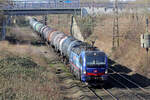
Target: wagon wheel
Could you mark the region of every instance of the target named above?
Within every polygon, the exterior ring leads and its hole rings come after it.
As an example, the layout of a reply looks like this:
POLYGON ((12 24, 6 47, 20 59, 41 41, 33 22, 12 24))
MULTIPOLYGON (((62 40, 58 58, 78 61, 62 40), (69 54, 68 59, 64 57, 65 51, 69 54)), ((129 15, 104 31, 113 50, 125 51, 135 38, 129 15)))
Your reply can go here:
POLYGON ((81 82, 81 71, 79 69, 78 78, 81 82))

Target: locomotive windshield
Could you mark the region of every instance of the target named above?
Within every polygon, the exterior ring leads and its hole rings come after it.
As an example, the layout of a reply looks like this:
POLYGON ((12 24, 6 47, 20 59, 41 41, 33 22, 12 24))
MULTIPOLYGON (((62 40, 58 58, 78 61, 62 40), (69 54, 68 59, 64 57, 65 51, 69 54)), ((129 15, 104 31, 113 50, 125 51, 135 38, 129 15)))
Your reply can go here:
POLYGON ((105 54, 102 52, 93 52, 89 53, 90 52, 86 53, 86 63, 87 67, 105 67, 105 54))

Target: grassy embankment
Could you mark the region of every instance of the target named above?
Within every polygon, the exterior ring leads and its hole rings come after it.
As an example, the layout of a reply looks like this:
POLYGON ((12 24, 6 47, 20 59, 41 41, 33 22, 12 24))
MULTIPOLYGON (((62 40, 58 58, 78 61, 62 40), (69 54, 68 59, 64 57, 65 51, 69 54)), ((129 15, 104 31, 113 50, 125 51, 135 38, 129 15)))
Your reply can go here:
POLYGON ((48 98, 55 98, 55 95, 58 93, 55 93, 53 89, 50 88, 54 87, 52 88, 57 87, 50 84, 50 80, 48 76, 50 75, 50 72, 47 71, 46 68, 42 67, 38 65, 33 61, 29 58, 13 57, 6 57, 8 58, 1 59, 0 62, 0 72, 1 76, 0 80, 1 82, 0 87, 1 89, 0 94, 0 98, 3 99, 9 99, 13 100, 28 99, 32 100, 35 99, 39 100, 48 98), (53 96, 52 94, 53 92, 53 96))
MULTIPOLYGON (((86 18, 84 18, 78 22, 82 23, 80 24, 82 32, 83 30, 82 34, 88 37, 84 37, 90 40, 94 38, 93 37, 97 39, 95 45, 107 53, 109 57, 110 57, 117 62, 122 65, 128 67, 128 68, 133 70, 133 72, 137 72, 142 74, 142 75, 150 77, 150 73, 149 75, 150 70, 148 69, 146 56, 146 51, 140 47, 140 35, 144 33, 145 33, 145 16, 149 16, 147 17, 150 18, 148 12, 143 12, 144 14, 137 13, 135 9, 135 12, 131 13, 123 13, 119 15, 119 32, 121 37, 120 38, 120 45, 116 50, 112 52, 112 44, 113 24, 113 16, 107 15, 103 15, 95 16, 93 19, 95 20, 91 22, 93 23, 87 23, 92 21, 85 21, 86 18), (90 31, 88 30, 89 28, 90 30, 90 31), (94 26, 91 25, 93 24, 94 26), (94 31, 93 29, 94 27, 94 31)), ((63 27, 60 27, 64 25, 64 20, 66 20, 66 17, 59 17, 61 20, 62 21, 58 23, 60 24, 53 24, 52 27, 55 26, 55 28, 60 29, 63 31, 64 31, 67 29, 69 29, 69 27, 67 27, 64 29, 61 28, 63 27)), ((70 20, 66 23, 70 24, 70 20)))
POLYGON ((0 99, 5 100, 7 99, 12 100, 50 100, 59 100, 63 99, 63 98, 60 92, 60 88, 58 84, 59 82, 58 78, 55 75, 51 66, 49 65, 52 63, 51 60, 56 58, 46 49, 44 45, 36 43, 37 42, 39 38, 35 37, 29 27, 19 27, 16 25, 17 26, 9 27, 10 32, 7 32, 6 41, 1 41, 0 44, 0 73, 0 99), (50 54, 49 58, 45 57, 49 55, 50 54), (49 54, 45 54, 46 51, 49 54))

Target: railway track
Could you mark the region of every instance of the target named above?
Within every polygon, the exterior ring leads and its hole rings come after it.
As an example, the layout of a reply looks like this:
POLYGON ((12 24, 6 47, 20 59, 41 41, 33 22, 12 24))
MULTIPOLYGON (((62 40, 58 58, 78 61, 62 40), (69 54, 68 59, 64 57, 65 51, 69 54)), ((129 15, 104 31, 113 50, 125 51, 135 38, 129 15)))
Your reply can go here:
POLYGON ((113 98, 113 100, 120 100, 112 94, 108 89, 103 88, 103 90, 113 98))
POLYGON ((134 82, 122 75, 122 73, 119 73, 110 68, 108 69, 110 70, 118 75, 132 84, 143 91, 145 93, 146 93, 150 94, 150 91, 148 91, 136 83, 134 82))
POLYGON ((113 95, 111 91, 105 88, 97 89, 92 88, 88 87, 93 94, 100 100, 120 100, 120 99, 113 95), (104 95, 103 96, 103 94, 104 94, 104 95), (106 96, 106 94, 107 94, 107 95, 106 96))
MULTIPOLYGON (((98 89, 90 88, 89 86, 90 91, 100 100, 123 100, 118 98, 120 97, 118 97, 114 96, 112 92, 108 89, 104 88, 98 89), (101 95, 103 94, 106 96, 101 95)), ((110 78, 114 80, 116 83, 120 85, 126 89, 126 91, 130 91, 129 92, 125 92, 120 89, 121 90, 118 89, 119 92, 125 95, 130 94, 131 95, 132 93, 135 97, 133 98, 138 97, 135 99, 128 99, 131 100, 149 100, 147 99, 146 99, 142 96, 131 89, 123 83, 118 80, 119 79, 113 78, 111 75, 110 78)), ((108 69, 110 70, 114 73, 121 77, 122 78, 126 80, 137 87, 137 88, 141 89, 144 93, 148 93, 150 92, 146 90, 136 83, 128 79, 122 75, 121 74, 123 73, 119 73, 110 68, 108 69)), ((46 43, 47 47, 52 50, 51 45, 50 47, 46 41, 46 43)), ((59 61, 60 60, 62 59, 58 57, 59 61)))
MULTIPOLYGON (((119 98, 119 97, 114 96, 112 92, 108 89, 104 88, 99 89, 89 88, 92 93, 100 100, 122 100, 120 99, 119 98), (101 95, 104 94, 105 94, 105 96, 101 95)), ((140 99, 138 100, 149 100, 147 99, 146 99, 131 89, 123 83, 119 81, 120 80, 113 78, 111 75, 110 78, 117 82, 117 83, 123 87, 128 91, 130 91, 128 93, 121 91, 123 90, 117 90, 123 94, 124 94, 128 95, 126 94, 131 93, 134 95, 138 98, 140 99)), ((146 90, 139 85, 132 81, 126 78, 119 73, 114 71, 114 70, 113 70, 109 68, 109 70, 113 71, 113 73, 117 74, 118 75, 128 81, 134 85, 138 88, 142 90, 143 92, 148 93, 150 92, 146 90)), ((46 41, 46 43, 47 47, 52 50, 51 45, 50 47, 46 41)), ((59 61, 60 60, 62 59, 58 57, 59 61)), ((134 99, 137 100, 139 99, 134 99)))
POLYGON ((94 95, 98 98, 100 99, 98 100, 149 100, 150 94, 149 91, 148 91, 136 83, 134 82, 122 75, 124 73, 119 73, 115 71, 113 69, 109 69, 114 72, 113 73, 117 74, 120 78, 116 77, 115 79, 113 76, 109 76, 113 81, 114 79, 114 84, 119 86, 123 88, 118 88, 116 89, 115 87, 115 92, 116 90, 118 94, 116 94, 113 90, 104 88, 104 87, 100 89, 89 88, 94 95), (121 78, 127 81, 128 83, 126 84, 122 82, 119 79, 121 78), (141 95, 141 93, 139 93, 139 89, 142 93, 143 94, 144 92, 144 95, 141 95), (128 86, 134 87, 133 89, 128 86), (148 97, 145 96, 149 95, 148 97), (107 93, 107 97, 106 95, 107 93), (112 91, 114 92, 111 92, 112 91), (120 95, 122 96, 119 96, 120 95))
MULTIPOLYGON (((100 95, 102 94, 98 93, 102 91, 106 94, 108 94, 109 98, 111 98, 111 99, 112 100, 120 100, 112 94, 110 90, 109 92, 109 90, 104 88, 100 89, 96 89, 97 90, 98 90, 96 93, 95 89, 91 88, 89 87, 87 88, 100 100, 110 100, 110 99, 105 98, 107 99, 104 98, 106 97, 101 97, 100 95)), ((51 50, 53 51, 50 45, 46 42, 46 46, 51 50)), ((60 61, 62 59, 58 57, 57 57, 60 61)), ((56 54, 56 53, 55 52, 55 54, 56 54)), ((65 65, 66 65, 66 64, 65 63, 65 65)))
POLYGON ((118 76, 114 76, 116 77, 115 79, 112 75, 108 76, 113 80, 117 82, 116 83, 120 84, 120 85, 129 91, 129 93, 131 93, 132 94, 138 98, 140 99, 138 100, 149 100, 150 94, 150 92, 146 90, 142 87, 141 86, 134 82, 122 75, 122 73, 119 73, 110 68, 108 69, 110 70, 118 76), (142 93, 139 93, 140 90, 142 93), (122 80, 125 82, 120 81, 122 80), (144 95, 141 94, 145 93, 144 94, 144 95), (133 89, 131 88, 134 87, 133 89))
MULTIPOLYGON (((89 88, 92 93, 100 100, 123 100, 118 98, 120 97, 118 97, 114 96, 112 92, 108 89, 104 88, 99 89, 89 88), (105 96, 103 95, 101 94, 105 94, 105 96)), ((121 82, 117 79, 111 76, 109 77, 114 80, 115 82, 116 80, 116 84, 117 83, 123 87, 128 91, 129 91, 128 94, 131 93, 137 97, 137 98, 139 98, 134 100, 139 100, 137 99, 142 100, 149 100, 147 99, 146 99, 142 96, 131 89, 123 83, 121 82)), ((108 69, 112 71, 112 72, 116 74, 130 83, 134 85, 139 89, 143 91, 145 93, 146 93, 150 94, 150 92, 146 90, 136 83, 128 79, 122 75, 121 74, 123 73, 119 73, 110 68, 108 69)), ((46 42, 47 47, 53 51, 50 45, 46 42)), ((60 61, 62 59, 58 57, 57 57, 60 61)), ((128 93, 123 93, 123 92, 122 90, 122 94, 126 94, 128 93)), ((120 91, 121 93, 121 90, 117 90, 120 91)))

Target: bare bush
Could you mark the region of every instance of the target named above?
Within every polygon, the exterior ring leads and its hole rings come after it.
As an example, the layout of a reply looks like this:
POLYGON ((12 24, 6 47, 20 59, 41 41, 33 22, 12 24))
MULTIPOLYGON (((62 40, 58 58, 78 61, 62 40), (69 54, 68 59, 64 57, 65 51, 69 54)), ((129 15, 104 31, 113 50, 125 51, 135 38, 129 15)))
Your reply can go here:
POLYGON ((33 60, 29 58, 15 57, 8 57, 1 60, 0 61, 0 72, 1 76, 0 81, 1 82, 0 87, 0 98, 6 100, 6 99, 15 100, 22 100, 26 99, 35 100, 44 100, 42 99, 51 100, 60 100, 60 95, 58 86, 56 84, 52 84, 51 79, 52 81, 57 83, 58 80, 56 79, 50 78, 49 75, 52 75, 51 72, 46 69, 46 67, 42 67, 36 64, 33 60))
POLYGON ((78 26, 80 27, 80 32, 81 30, 82 35, 84 38, 85 39, 86 39, 93 33, 94 29, 94 28, 96 25, 96 23, 94 17, 88 16, 84 17, 80 17, 76 18, 78 26))

